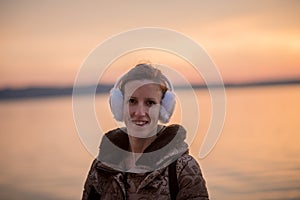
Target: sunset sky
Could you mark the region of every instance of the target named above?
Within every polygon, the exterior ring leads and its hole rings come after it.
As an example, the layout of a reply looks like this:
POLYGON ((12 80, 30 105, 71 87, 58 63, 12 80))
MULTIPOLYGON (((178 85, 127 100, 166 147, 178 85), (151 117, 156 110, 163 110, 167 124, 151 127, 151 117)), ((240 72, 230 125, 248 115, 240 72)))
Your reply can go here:
MULTIPOLYGON (((181 1, 177 0, 151 1, 136 0, 120 1, 72 1, 4 0, 0 4, 0 27, 1 31, 0 40, 0 88, 13 87, 44 86, 63 86, 72 85, 80 66, 92 50, 99 44, 111 36, 127 30, 143 27, 158 27, 171 29, 179 32, 191 38, 204 47, 207 52, 218 67, 225 82, 260 81, 277 79, 300 78, 300 1, 294 0, 279 1, 275 0, 265 1, 207 1, 195 0, 181 1)), ((159 56, 151 55, 147 52, 137 56, 137 59, 159 62, 159 56)), ((184 66, 180 65, 178 60, 177 67, 183 70, 184 66)), ((168 62, 175 64, 174 60, 168 62)), ((186 77, 194 81, 192 77, 186 77)))

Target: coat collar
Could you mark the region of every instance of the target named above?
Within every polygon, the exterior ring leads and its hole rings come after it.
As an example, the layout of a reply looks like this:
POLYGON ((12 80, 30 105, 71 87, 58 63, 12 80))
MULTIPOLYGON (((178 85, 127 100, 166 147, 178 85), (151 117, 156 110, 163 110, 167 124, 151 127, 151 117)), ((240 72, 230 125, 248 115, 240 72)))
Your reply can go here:
POLYGON ((149 145, 139 159, 137 160, 135 169, 126 169, 124 159, 132 152, 128 152, 129 146, 129 141, 128 136, 126 133, 126 129, 122 128, 115 129, 107 133, 103 136, 98 157, 98 159, 101 163, 102 168, 106 170, 127 171, 142 172, 149 171, 153 171, 160 168, 165 167, 178 158, 184 153, 188 151, 188 146, 184 141, 186 137, 186 131, 182 126, 174 124, 169 126, 162 126, 160 131, 158 132, 157 137, 154 142, 149 145))

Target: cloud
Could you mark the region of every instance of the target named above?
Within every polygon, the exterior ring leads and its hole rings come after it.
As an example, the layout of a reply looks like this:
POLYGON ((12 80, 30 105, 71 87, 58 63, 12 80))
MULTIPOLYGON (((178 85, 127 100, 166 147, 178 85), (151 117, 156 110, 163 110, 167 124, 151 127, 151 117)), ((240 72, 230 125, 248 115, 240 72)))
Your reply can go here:
MULTIPOLYGON (((64 76, 73 75, 91 50, 97 45, 112 35, 129 29, 146 26, 153 26, 173 29, 189 36, 206 48, 216 61, 225 74, 230 74, 234 66, 243 66, 246 71, 259 66, 268 69, 275 65, 285 67, 300 64, 296 61, 299 53, 300 2, 291 0, 283 1, 276 0, 268 1, 236 1, 232 0, 226 1, 203 1, 195 0, 181 1, 177 0, 173 1, 144 1, 134 0, 129 3, 124 1, 96 1, 92 2, 70 1, 57 2, 53 1, 33 1, 2 1, 0 8, 1 41, 0 56, 0 67, 11 77, 1 78, 8 84, 16 83, 13 74, 23 71, 27 73, 48 74, 54 73, 49 78, 48 82, 59 73, 71 70, 64 76), (235 59, 238 51, 239 59, 235 59), (273 62, 275 56, 277 62, 273 62)), ((35 76, 24 76, 24 82, 33 82, 30 77, 35 76)), ((290 73, 294 73, 294 68, 290 68, 290 73)), ((74 80, 70 76, 67 80, 74 80)))

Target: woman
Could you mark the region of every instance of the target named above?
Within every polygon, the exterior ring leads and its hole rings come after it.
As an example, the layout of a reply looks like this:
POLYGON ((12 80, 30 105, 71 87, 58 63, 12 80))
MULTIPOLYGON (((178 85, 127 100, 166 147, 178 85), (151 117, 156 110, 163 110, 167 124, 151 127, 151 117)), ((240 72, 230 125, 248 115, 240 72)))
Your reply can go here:
POLYGON ((188 145, 184 142, 186 133, 183 127, 179 125, 173 125, 167 126, 159 125, 158 122, 167 123, 172 115, 175 104, 175 97, 171 83, 161 72, 150 64, 139 64, 133 68, 118 80, 111 92, 110 101, 110 106, 116 120, 125 122, 126 127, 115 129, 106 133, 101 142, 99 154, 92 164, 86 180, 82 199, 86 200, 91 199, 183 199, 181 200, 191 199, 208 200, 208 195, 206 185, 199 166, 195 159, 188 154, 188 145))

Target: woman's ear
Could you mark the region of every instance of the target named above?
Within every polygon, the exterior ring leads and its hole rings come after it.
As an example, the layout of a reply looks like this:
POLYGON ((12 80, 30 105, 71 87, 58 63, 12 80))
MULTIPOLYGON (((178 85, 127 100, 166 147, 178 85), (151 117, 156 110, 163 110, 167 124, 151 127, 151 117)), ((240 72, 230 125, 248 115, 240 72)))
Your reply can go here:
POLYGON ((164 96, 164 97, 161 102, 161 106, 160 110, 159 119, 162 123, 168 123, 174 111, 175 106, 176 102, 176 97, 174 93, 169 91, 167 91, 164 96))
POLYGON ((123 95, 120 89, 113 88, 110 92, 110 101, 109 99, 110 104, 110 108, 112 113, 113 113, 115 120, 119 121, 123 121, 123 95))

